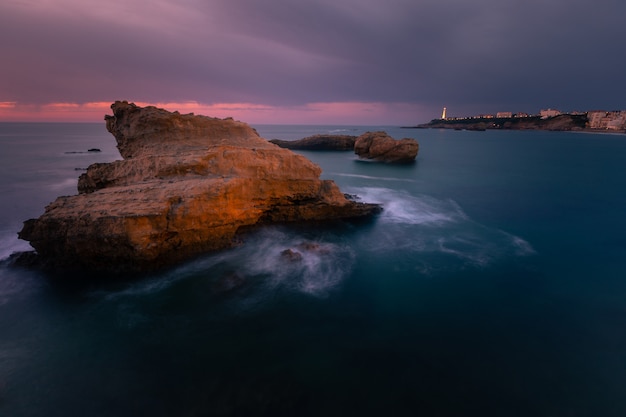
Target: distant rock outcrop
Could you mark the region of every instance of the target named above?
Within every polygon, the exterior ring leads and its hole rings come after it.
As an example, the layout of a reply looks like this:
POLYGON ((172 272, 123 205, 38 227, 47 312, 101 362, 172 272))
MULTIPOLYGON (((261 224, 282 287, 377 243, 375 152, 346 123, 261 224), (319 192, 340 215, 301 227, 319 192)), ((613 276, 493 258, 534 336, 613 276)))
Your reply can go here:
POLYGON ((115 137, 122 160, 91 165, 79 178, 77 195, 60 197, 48 206, 41 217, 26 221, 19 235, 36 249, 38 259, 49 265, 104 270, 147 270, 169 265, 205 252, 232 246, 240 232, 252 226, 276 222, 319 221, 367 216, 381 211, 379 205, 359 203, 346 198, 333 181, 320 180, 321 169, 304 157, 269 143, 247 124, 233 120, 172 113, 153 107, 142 108, 130 103, 117 101, 111 106, 114 116, 106 116, 106 127, 115 137))
POLYGON ((343 151, 352 151, 357 137, 348 135, 326 135, 320 134, 293 141, 274 139, 269 141, 283 148, 295 150, 311 150, 320 151, 332 150, 343 151))
POLYGON ((390 163, 406 163, 413 162, 417 155, 419 148, 418 142, 414 139, 404 138, 406 139, 396 140, 391 137, 385 132, 380 131, 378 132, 368 132, 360 136, 340 135, 316 135, 293 141, 273 139, 271 142, 281 147, 294 150, 331 150, 346 151, 353 150, 360 158, 390 163))
POLYGON ((386 132, 379 131, 377 132, 367 132, 357 138, 355 143, 354 152, 361 158, 379 161, 389 163, 409 163, 414 161, 418 153, 419 149, 418 143, 415 139, 405 138, 400 140, 396 140, 389 136, 386 132))

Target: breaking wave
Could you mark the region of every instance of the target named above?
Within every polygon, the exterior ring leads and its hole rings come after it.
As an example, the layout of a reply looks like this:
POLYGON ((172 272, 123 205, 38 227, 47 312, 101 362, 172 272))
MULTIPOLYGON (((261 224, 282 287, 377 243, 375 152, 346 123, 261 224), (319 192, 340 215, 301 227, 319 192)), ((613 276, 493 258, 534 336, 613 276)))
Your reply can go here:
POLYGON ((252 310, 264 305, 282 294, 287 296, 295 294, 322 299, 330 294, 354 269, 355 255, 351 247, 334 234, 310 237, 283 228, 267 228, 249 236, 245 243, 239 247, 205 257, 188 263, 160 276, 130 284, 125 287, 107 291, 96 291, 92 295, 107 301, 118 302, 119 320, 126 326, 132 327, 149 320, 131 299, 164 295, 188 286, 195 286, 194 293, 199 289, 217 305, 221 303, 228 309, 238 313, 252 310))
POLYGON ((268 286, 319 296, 325 295, 337 285, 350 271, 355 258, 350 246, 329 239, 321 240, 317 238, 310 240, 294 233, 276 229, 267 229, 255 236, 251 242, 247 242, 241 254, 233 253, 231 261, 235 262, 239 259, 245 259, 238 269, 247 276, 254 276, 265 277, 268 286))
POLYGON ((460 207, 453 200, 441 200, 425 195, 413 196, 405 192, 382 188, 367 187, 351 190, 351 192, 359 196, 362 201, 382 204, 384 209, 380 217, 380 221, 384 223, 438 226, 446 223, 468 221, 467 217, 460 207))
POLYGON ((422 271, 431 271, 443 268, 451 257, 465 265, 484 267, 495 261, 509 257, 526 256, 536 253, 531 244, 522 238, 498 229, 488 227, 470 219, 454 200, 442 200, 426 195, 411 195, 405 192, 382 188, 356 188, 349 191, 361 197, 362 201, 380 203, 384 209, 379 218, 375 237, 368 236, 362 244, 366 249, 380 254, 404 251, 409 254, 407 263, 415 263, 416 268, 422 271))
POLYGON ((16 231, 0 231, 0 261, 6 260, 12 253, 32 250, 32 247, 25 241, 18 239, 16 231))
POLYGON ((202 297, 197 303, 210 303, 228 314, 244 314, 286 299, 293 300, 295 295, 310 298, 324 298, 336 291, 347 278, 364 265, 380 266, 394 272, 415 272, 427 276, 468 268, 483 268, 501 260, 534 254, 532 246, 522 238, 500 230, 483 225, 471 219, 455 201, 438 199, 427 195, 415 195, 390 189, 368 187, 345 190, 359 196, 361 201, 381 203, 385 209, 370 226, 341 230, 296 230, 286 227, 269 227, 246 237, 244 244, 233 249, 205 256, 145 281, 133 283, 123 288, 104 294, 104 299, 118 301, 119 319, 126 327, 140 325, 150 318, 136 302, 147 294, 146 299, 168 298, 173 294, 182 294, 185 300, 202 297))

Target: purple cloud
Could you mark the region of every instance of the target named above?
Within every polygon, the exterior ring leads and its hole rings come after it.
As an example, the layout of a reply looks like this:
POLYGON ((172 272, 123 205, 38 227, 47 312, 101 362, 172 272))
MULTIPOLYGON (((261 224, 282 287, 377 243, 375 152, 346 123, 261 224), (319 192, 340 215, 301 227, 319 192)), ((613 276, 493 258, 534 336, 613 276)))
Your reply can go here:
POLYGON ((3 2, 0 6, 0 101, 30 103, 110 101, 122 98, 141 101, 197 101, 203 103, 245 102, 276 106, 303 106, 308 103, 339 102, 411 103, 433 110, 423 117, 434 117, 444 105, 457 114, 503 110, 532 112, 547 106, 565 109, 625 108, 626 87, 619 79, 626 71, 626 57, 619 48, 626 31, 621 21, 626 11, 626 3, 615 0, 600 0, 592 5, 578 0, 557 0, 547 3, 534 0, 523 2, 440 0, 350 0, 338 1, 244 0, 128 1, 116 0, 105 2, 60 0, 53 2, 3 2))

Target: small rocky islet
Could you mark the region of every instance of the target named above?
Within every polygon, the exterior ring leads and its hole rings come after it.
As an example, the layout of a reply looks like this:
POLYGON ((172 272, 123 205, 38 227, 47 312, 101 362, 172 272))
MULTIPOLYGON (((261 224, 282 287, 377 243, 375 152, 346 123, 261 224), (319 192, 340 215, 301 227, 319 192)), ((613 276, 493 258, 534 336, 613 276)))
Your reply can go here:
POLYGON ((29 262, 54 268, 125 272, 146 271, 166 267, 204 253, 231 247, 236 244, 241 233, 259 225, 367 218, 382 211, 381 205, 359 202, 342 193, 333 181, 320 179, 321 168, 304 157, 267 141, 247 124, 230 118, 222 119, 168 111, 151 106, 141 107, 126 101, 117 101, 111 107, 114 114, 105 116, 107 130, 115 137, 122 160, 92 164, 78 179, 78 195, 57 197, 39 218, 27 220, 17 236, 29 242, 36 251, 27 255, 29 262))
POLYGON ((396 140, 383 131, 377 131, 373 132, 367 132, 359 136, 345 135, 316 135, 293 141, 274 139, 269 141, 281 147, 294 150, 329 151, 353 151, 357 155, 359 159, 387 163, 404 164, 414 162, 419 150, 419 144, 415 139, 407 138, 396 140))

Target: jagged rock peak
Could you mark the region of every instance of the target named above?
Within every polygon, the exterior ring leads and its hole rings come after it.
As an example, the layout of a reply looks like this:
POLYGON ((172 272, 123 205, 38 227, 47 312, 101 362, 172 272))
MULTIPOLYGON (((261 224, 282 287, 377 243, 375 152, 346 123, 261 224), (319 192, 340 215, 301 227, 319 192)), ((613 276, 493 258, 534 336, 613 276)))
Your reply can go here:
POLYGON ((228 143, 235 146, 240 145, 247 145, 254 142, 256 147, 267 147, 265 141, 261 139, 257 132, 247 124, 228 118, 222 119, 199 115, 172 112, 152 106, 142 107, 126 101, 117 101, 110 106, 114 114, 105 116, 107 130, 116 138, 118 150, 124 159, 150 154, 168 152, 167 148, 173 146, 177 153, 185 148, 201 146, 218 145, 228 143))

